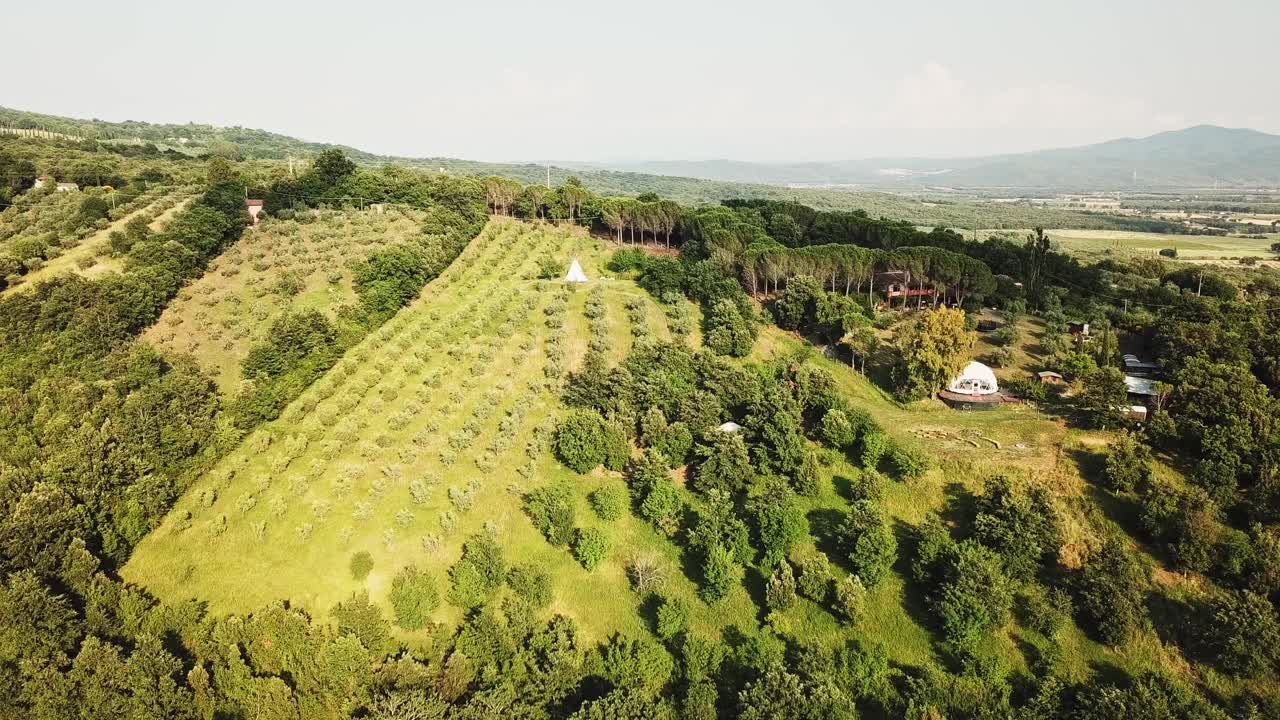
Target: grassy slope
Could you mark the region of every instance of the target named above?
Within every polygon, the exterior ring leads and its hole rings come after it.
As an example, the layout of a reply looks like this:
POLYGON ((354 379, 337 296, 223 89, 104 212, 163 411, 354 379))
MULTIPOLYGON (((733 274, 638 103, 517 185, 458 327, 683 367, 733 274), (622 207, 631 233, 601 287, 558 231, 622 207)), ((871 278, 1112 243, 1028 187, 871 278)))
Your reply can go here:
MULTIPOLYGON (((552 573, 555 598, 551 611, 574 616, 590 640, 647 628, 646 612, 626 584, 625 561, 636 553, 655 553, 669 566, 667 593, 689 601, 694 629, 703 633, 759 627, 762 579, 750 570, 744 587, 713 608, 697 601, 695 585, 681 571, 679 548, 632 515, 605 526, 584 501, 595 487, 621 479, 603 471, 576 477, 542 451, 527 459, 525 446, 535 426, 561 410, 543 381, 544 345, 549 331, 539 310, 562 288, 528 279, 539 253, 578 254, 589 277, 600 278, 603 247, 581 235, 496 221, 422 297, 354 350, 277 422, 259 430, 180 501, 176 511, 140 545, 122 574, 166 599, 200 598, 215 612, 248 612, 274 599, 287 599, 320 615, 360 587, 385 606, 390 581, 400 567, 411 562, 429 570, 447 591, 446 569, 459 557, 462 540, 488 525, 497 532, 512 562, 532 562, 552 573), (574 481, 579 493, 578 525, 605 527, 612 541, 611 558, 596 572, 584 571, 565 549, 550 546, 525 519, 516 492, 559 479, 574 481), (496 436, 498 420, 524 397, 529 405, 515 440, 486 471, 475 464, 496 436), (466 423, 474 408, 492 400, 497 406, 472 445, 448 465, 441 460, 447 437, 466 423), (474 478, 481 482, 472 510, 451 509, 447 488, 461 488, 474 478), (353 581, 348 569, 350 556, 361 549, 372 553, 376 568, 364 582, 353 581), (429 502, 415 505, 406 488, 410 479, 439 476, 429 502), (418 409, 401 429, 389 420, 408 406, 418 409), (396 466, 381 495, 374 492, 385 466, 396 466), (443 531, 439 519, 448 510, 457 515, 457 527, 443 531), (356 503, 369 503, 369 517, 355 520, 356 503), (224 515, 227 530, 213 536, 209 527, 224 515), (205 508, 198 498, 214 488, 218 499, 205 508), (310 436, 306 449, 290 454, 289 445, 310 436), (413 514, 402 528, 395 518, 403 509, 413 514), (412 438, 434 424, 421 447, 412 438), (307 541, 298 532, 305 523, 313 527, 307 541), (194 516, 188 529, 181 529, 186 511, 194 516), (339 401, 349 396, 355 407, 345 410, 339 401), (422 540, 439 535, 438 549, 422 540), (510 320, 512 336, 498 332, 510 320), (253 528, 265 522, 260 539, 253 528)), ((828 368, 852 403, 869 411, 895 438, 928 447, 939 465, 918 481, 891 484, 883 501, 902 540, 898 570, 870 594, 867 617, 855 635, 885 646, 896 663, 915 667, 937 663, 926 594, 906 580, 910 530, 932 511, 952 511, 999 471, 1053 488, 1067 517, 1066 563, 1097 538, 1098 513, 1083 512, 1095 503, 1082 479, 1078 459, 1106 444, 1105 434, 1075 430, 1030 406, 1007 406, 990 412, 957 412, 931 402, 904 407, 846 366, 813 353, 809 360, 828 368)), ((1147 632, 1120 649, 1103 648, 1071 626, 1062 638, 1066 671, 1077 678, 1109 663, 1135 670, 1157 667, 1187 672, 1178 654, 1147 632)), ((847 505, 847 483, 861 471, 843 459, 831 459, 820 496, 807 500, 817 536, 847 505)), ((825 610, 804 599, 782 619, 797 635, 835 644, 851 636, 847 627, 825 610)), ((624 299, 639 292, 629 281, 595 280, 605 286, 614 360, 623 358, 631 336, 624 299)), ((992 644, 1016 668, 1026 667, 1029 648, 1044 648, 1047 640, 1014 624, 997 634, 992 644)), ((570 364, 582 358, 588 335, 583 309, 586 291, 571 293, 564 333, 570 364)), ((804 342, 775 328, 765 328, 752 360, 765 360, 804 350, 804 342)), ((1038 328, 1028 326, 1018 355, 1029 364, 1038 328)), ((660 337, 668 332, 658 307, 651 307, 646 320, 660 337)), ((435 613, 438 622, 456 623, 459 611, 446 605, 435 613)), ((403 637, 414 642, 428 642, 424 632, 403 637)))
MULTIPOLYGON (((572 475, 538 452, 530 481, 515 471, 526 462, 524 448, 536 424, 557 407, 554 394, 541 386, 546 328, 540 308, 559 290, 559 284, 530 281, 537 256, 550 249, 565 257, 577 251, 589 276, 599 273, 600 246, 583 235, 500 223, 471 245, 453 268, 426 289, 420 299, 359 346, 278 422, 261 429, 180 501, 177 511, 138 548, 124 575, 168 599, 196 597, 208 600, 213 612, 248 611, 281 597, 321 613, 364 584, 380 602, 398 567, 414 561, 444 581, 444 571, 458 558, 462 541, 492 521, 514 562, 533 562, 553 572, 557 593, 553 610, 575 616, 596 640, 615 630, 636 631, 641 621, 636 600, 623 577, 624 559, 632 552, 670 553, 670 546, 643 522, 629 517, 611 526, 615 558, 592 574, 579 567, 566 550, 550 547, 528 523, 512 490, 572 475), (500 453, 491 472, 482 471, 474 462, 495 437, 497 422, 519 397, 534 399, 510 450, 500 453), (472 445, 450 465, 441 460, 447 437, 471 418, 474 408, 489 402, 498 404, 472 445), (442 531, 440 515, 450 509, 447 488, 463 488, 474 478, 482 485, 471 512, 456 510, 457 528, 442 531), (374 554, 376 568, 365 583, 356 583, 347 571, 350 554, 363 549, 374 554), (439 475, 430 503, 416 505, 408 494, 409 480, 439 475), (289 464, 279 460, 293 437, 313 436, 308 448, 289 464), (401 430, 391 430, 386 419, 409 405, 418 411, 401 430), (379 498, 371 493, 387 464, 400 467, 379 498), (367 385, 355 408, 339 411, 336 401, 367 385), (218 488, 218 500, 208 509, 197 498, 206 488, 218 488), (321 397, 326 387, 334 393, 310 415, 300 409, 321 397), (228 530, 213 538, 210 522, 225 514, 228 530), (349 490, 336 489, 350 466, 358 471, 349 490), (177 530, 183 510, 196 516, 190 530, 177 530), (412 439, 430 423, 438 425, 421 446, 412 439), (441 548, 428 552, 422 538, 441 534, 441 548), (356 502, 369 502, 369 517, 355 520, 356 502), (324 521, 316 518, 316 502, 330 503, 324 521), (402 509, 414 514, 403 528, 394 519, 402 509), (268 523, 262 541, 254 536, 253 523, 268 523), (240 498, 254 496, 254 507, 242 513, 240 498), (510 319, 515 334, 503 338, 498 331, 510 319), (314 528, 306 542, 297 529, 306 522, 314 528), (285 504, 280 518, 272 513, 276 499, 285 504), (438 389, 422 382, 440 376, 438 389)), ((565 332, 569 361, 585 353, 584 291, 571 295, 565 332)), ((600 281, 606 286, 611 325, 629 336, 622 297, 640 293, 629 281, 600 281)), ((737 612, 713 614, 751 623, 750 604, 744 591, 727 604, 737 612)), ((602 481, 621 482, 604 474, 575 479, 584 496, 602 481)), ((693 584, 674 573, 673 588, 693 599, 693 584)), ((457 611, 444 607, 436 614, 439 621, 457 621, 457 611)), ((598 523, 583 502, 578 524, 598 523)), ((700 613, 694 623, 711 624, 710 610, 700 613)))
POLYGON ((164 349, 190 354, 216 378, 222 390, 233 393, 240 378, 240 363, 251 347, 263 338, 272 321, 287 309, 317 309, 332 316, 341 305, 355 300, 350 265, 389 243, 417 235, 419 226, 414 213, 325 212, 313 221, 302 223, 292 220, 265 220, 211 264, 203 278, 182 290, 157 323, 144 334, 146 340, 164 349), (303 290, 290 298, 274 290, 287 273, 297 273, 305 282, 303 290))

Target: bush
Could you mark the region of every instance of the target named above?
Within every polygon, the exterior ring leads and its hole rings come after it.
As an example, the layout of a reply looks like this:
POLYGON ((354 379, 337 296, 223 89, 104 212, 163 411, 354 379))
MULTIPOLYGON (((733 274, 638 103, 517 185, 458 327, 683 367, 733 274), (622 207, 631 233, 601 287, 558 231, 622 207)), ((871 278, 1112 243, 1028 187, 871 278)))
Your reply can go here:
POLYGON ((551 254, 547 254, 538 259, 538 271, 537 275, 538 279, 553 280, 557 280, 563 277, 567 271, 566 267, 563 261, 558 259, 551 254))
POLYGON ((664 640, 672 640, 687 630, 689 618, 689 608, 683 601, 673 598, 664 598, 657 611, 657 625, 656 629, 658 636, 664 640))
POLYGON ((607 264, 607 269, 613 272, 625 272, 643 269, 649 258, 649 256, 641 250, 633 248, 628 248, 617 251, 613 254, 607 264))
POLYGON ((868 469, 874 469, 878 467, 880 461, 890 447, 889 437, 883 432, 876 430, 872 430, 864 433, 861 438, 861 446, 860 461, 863 468, 868 469))
POLYGON ((742 314, 737 304, 728 298, 717 301, 711 308, 705 323, 706 327, 705 345, 717 354, 744 357, 750 353, 756 334, 756 329, 752 320, 742 314))
POLYGON ((703 580, 700 590, 702 597, 709 603, 716 602, 726 597, 733 588, 740 583, 742 575, 742 569, 735 561, 731 553, 720 544, 715 544, 707 550, 702 569, 703 580))
POLYGON ((907 446, 894 442, 889 452, 889 462, 893 472, 901 481, 921 477, 928 469, 929 465, 927 456, 917 448, 907 446))
POLYGON ((535 608, 544 608, 550 605, 552 598, 552 588, 550 575, 530 563, 512 568, 508 574, 507 583, 515 594, 535 608))
POLYGON ((462 557, 449 571, 452 586, 449 595, 450 603, 463 608, 472 608, 480 606, 493 597, 506 578, 506 566, 502 548, 488 535, 474 535, 464 544, 462 557))
POLYGON ((1209 608, 1211 618, 1205 633, 1205 643, 1219 667, 1233 675, 1261 676, 1280 665, 1280 623, 1275 609, 1265 596, 1245 591, 1220 595, 1212 601, 1209 608))
POLYGON ((867 501, 857 501, 851 504, 850 510, 838 531, 852 567, 867 587, 874 587, 888 572, 897 557, 897 541, 887 519, 875 505, 867 501))
POLYGON ((852 446, 856 439, 856 429, 845 411, 837 408, 828 410, 823 417, 819 431, 820 435, 827 445, 838 450, 846 450, 852 446))
POLYGON ((389 595, 395 618, 395 624, 407 630, 416 630, 425 626, 431 613, 435 610, 439 603, 439 595, 434 582, 429 575, 420 571, 413 565, 407 565, 393 580, 389 595))
POLYGON ((851 623, 855 623, 863 616, 865 609, 867 590, 857 575, 850 575, 836 585, 835 600, 835 608, 851 623))
POLYGON ((630 501, 626 487, 615 483, 610 483, 601 487, 592 493, 590 497, 590 502, 597 515, 603 520, 611 522, 620 519, 626 511, 630 501))
POLYGON ((1148 485, 1151 479, 1151 455, 1149 449, 1131 434, 1125 433, 1112 443, 1107 453, 1103 478, 1108 489, 1120 493, 1131 493, 1148 485))
POLYGON ((832 579, 830 562, 825 554, 818 552, 800 561, 800 576, 797 583, 800 594, 816 603, 825 604, 829 598, 832 579))
POLYGON ((1144 603, 1148 576, 1142 567, 1127 551, 1120 540, 1108 539, 1098 555, 1090 560, 1077 574, 1074 584, 1077 608, 1084 621, 1083 626, 1094 630, 1102 641, 1115 646, 1128 639, 1146 616, 1144 603))
POLYGON ((586 570, 595 570, 606 558, 610 548, 610 541, 605 532, 597 528, 582 528, 578 530, 576 539, 574 543, 574 554, 586 570))
POLYGON ((953 545, 941 560, 940 591, 934 597, 934 608, 939 617, 949 650, 961 660, 970 660, 974 658, 985 634, 1004 623, 1012 604, 1012 594, 1009 582, 1003 572, 1000 557, 987 547, 970 539, 953 545))
POLYGON ((771 610, 787 610, 796 603, 797 595, 797 584, 790 563, 784 561, 778 565, 766 583, 766 605, 771 610))
POLYGON ((372 569, 374 564, 370 553, 365 551, 361 551, 354 554, 350 561, 350 572, 355 580, 362 581, 368 576, 372 569))
POLYGON ((389 629, 378 608, 370 602, 367 592, 362 591, 346 601, 335 606, 331 611, 331 615, 336 623, 338 636, 354 635, 365 648, 375 655, 382 655, 390 641, 389 629))
POLYGON ((552 545, 567 546, 573 539, 576 520, 576 496, 574 486, 567 482, 559 482, 530 492, 525 499, 524 508, 533 524, 552 545))

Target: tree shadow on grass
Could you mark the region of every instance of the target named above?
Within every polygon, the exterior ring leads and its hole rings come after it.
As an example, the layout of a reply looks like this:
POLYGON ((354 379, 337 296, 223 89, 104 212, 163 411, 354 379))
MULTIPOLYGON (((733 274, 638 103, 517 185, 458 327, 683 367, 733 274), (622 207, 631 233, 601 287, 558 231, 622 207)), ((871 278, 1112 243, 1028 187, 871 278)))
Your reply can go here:
POLYGON ((657 631, 657 617, 658 611, 662 604, 662 598, 658 593, 654 592, 646 595, 640 604, 638 609, 638 613, 647 628, 656 635, 657 631))
POLYGON ((949 525, 953 527, 969 527, 973 518, 976 514, 976 497, 960 482, 949 482, 943 487, 944 499, 944 505, 940 517, 949 525))
POLYGON ((827 555, 832 562, 850 571, 850 569, 841 547, 838 529, 845 518, 845 513, 831 508, 819 508, 810 511, 807 516, 817 549, 827 555))
POLYGON ((767 578, 761 568, 751 567, 746 569, 742 584, 758 610, 758 618, 762 623, 769 612, 769 608, 766 599, 766 590, 767 578))
POLYGON ((833 475, 832 480, 833 488, 837 495, 846 501, 852 501, 853 497, 853 480, 847 476, 841 475, 833 475))
POLYGON ((903 609, 915 623, 928 630, 935 640, 938 630, 937 621, 929 606, 928 601, 932 594, 933 588, 915 580, 911 568, 913 559, 917 556, 918 535, 915 527, 899 519, 894 519, 893 524, 893 531, 898 543, 898 554, 894 564, 895 571, 903 578, 904 588, 902 599, 903 609))
POLYGON ((1066 450, 1068 457, 1075 462, 1083 478, 1087 481, 1094 484, 1102 482, 1104 476, 1106 463, 1106 454, 1101 452, 1093 452, 1080 447, 1074 447, 1066 450))

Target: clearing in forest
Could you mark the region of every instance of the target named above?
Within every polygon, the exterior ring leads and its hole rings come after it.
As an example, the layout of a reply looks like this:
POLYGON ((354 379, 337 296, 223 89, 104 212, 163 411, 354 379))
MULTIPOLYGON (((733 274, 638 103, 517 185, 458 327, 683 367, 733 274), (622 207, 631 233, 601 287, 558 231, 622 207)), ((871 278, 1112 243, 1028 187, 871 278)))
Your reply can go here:
POLYGON ((182 289, 155 325, 144 334, 144 339, 165 350, 193 355, 199 365, 212 374, 223 391, 234 395, 241 376, 241 362, 251 348, 264 338, 273 321, 287 310, 315 309, 333 318, 340 307, 356 300, 352 284, 352 265, 393 242, 410 239, 420 234, 420 212, 396 209, 381 213, 370 211, 315 211, 284 220, 265 218, 211 264, 201 279, 182 289))

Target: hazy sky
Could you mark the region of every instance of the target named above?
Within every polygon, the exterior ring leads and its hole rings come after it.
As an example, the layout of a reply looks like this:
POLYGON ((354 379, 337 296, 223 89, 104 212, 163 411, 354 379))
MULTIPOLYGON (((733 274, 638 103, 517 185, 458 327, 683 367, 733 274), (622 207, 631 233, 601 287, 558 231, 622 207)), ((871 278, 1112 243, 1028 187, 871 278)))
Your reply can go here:
POLYGON ((1279 0, 1124 0, 919 2, 651 0, 633 3, 571 1, 337 2, 151 2, 6 2, 0 17, 8 68, 0 82, 0 105, 79 117, 241 125, 391 154, 498 160, 554 158, 580 160, 667 159, 830 160, 882 155, 970 155, 1084 143, 1208 123, 1280 132, 1280 55, 1276 55, 1279 0))

